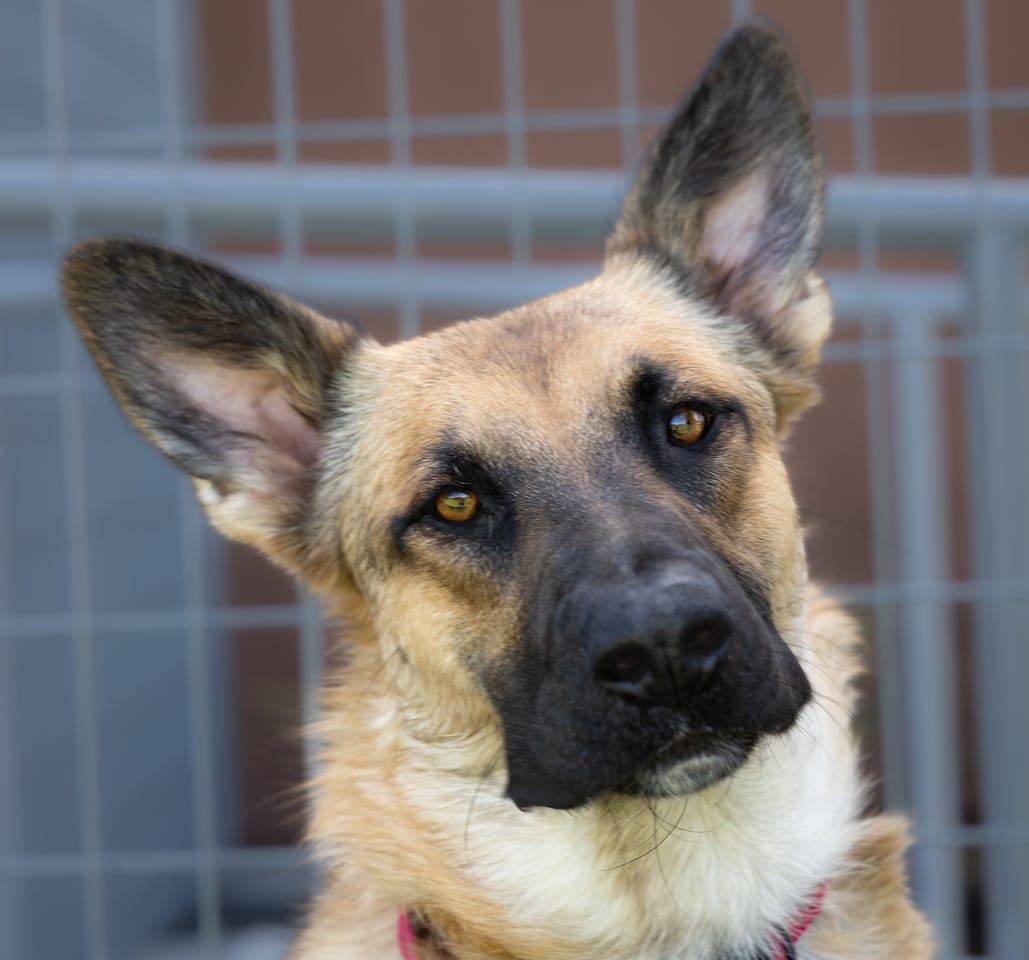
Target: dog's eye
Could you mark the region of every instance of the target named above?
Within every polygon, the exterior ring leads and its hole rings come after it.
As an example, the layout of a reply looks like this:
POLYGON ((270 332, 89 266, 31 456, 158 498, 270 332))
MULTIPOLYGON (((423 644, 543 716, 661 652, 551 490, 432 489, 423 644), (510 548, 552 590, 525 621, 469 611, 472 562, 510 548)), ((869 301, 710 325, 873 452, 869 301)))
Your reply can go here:
POLYGON ((451 523, 464 523, 470 521, 478 514, 480 506, 479 498, 473 493, 461 488, 454 487, 442 490, 435 499, 434 508, 437 515, 442 519, 451 523))
POLYGON ((667 435, 670 443, 681 446, 691 446, 697 444, 708 433, 713 419, 711 415, 695 407, 683 405, 674 409, 668 418, 667 435))

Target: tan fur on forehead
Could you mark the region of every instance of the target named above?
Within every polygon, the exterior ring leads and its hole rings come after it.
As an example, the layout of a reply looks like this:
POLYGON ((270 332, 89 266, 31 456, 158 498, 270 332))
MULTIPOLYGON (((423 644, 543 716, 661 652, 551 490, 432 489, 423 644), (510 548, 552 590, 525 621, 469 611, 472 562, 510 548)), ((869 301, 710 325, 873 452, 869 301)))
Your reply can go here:
POLYGON ((584 285, 493 318, 460 323, 429 336, 379 350, 378 394, 372 433, 383 438, 377 448, 419 454, 419 448, 445 434, 474 437, 506 433, 508 442, 516 446, 519 436, 530 442, 538 433, 557 438, 566 428, 580 429, 580 416, 620 387, 640 360, 661 361, 699 392, 739 398, 758 418, 773 408, 759 376, 738 364, 742 335, 703 306, 685 299, 656 270, 640 262, 612 271, 584 285))
POLYGON ((749 337, 702 303, 685 297, 670 279, 644 260, 625 261, 589 282, 488 319, 465 321, 424 337, 388 348, 390 370, 407 371, 424 380, 427 363, 439 364, 450 373, 463 370, 477 379, 492 379, 506 371, 519 377, 524 387, 526 372, 574 372, 576 365, 584 369, 586 376, 595 377, 598 370, 588 362, 604 355, 617 362, 634 352, 645 354, 647 349, 677 342, 698 368, 723 366, 753 352, 749 337), (468 362, 486 365, 467 369, 468 362))

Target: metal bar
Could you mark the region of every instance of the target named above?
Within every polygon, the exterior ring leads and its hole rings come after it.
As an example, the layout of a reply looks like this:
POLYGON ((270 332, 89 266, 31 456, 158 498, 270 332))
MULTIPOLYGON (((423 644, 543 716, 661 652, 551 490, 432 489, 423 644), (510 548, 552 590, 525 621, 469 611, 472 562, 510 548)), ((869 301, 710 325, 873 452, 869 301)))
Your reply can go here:
MULTIPOLYGON (((857 204, 854 221, 858 232, 859 279, 867 287, 877 273, 879 221, 869 204, 874 164, 874 145, 869 99, 868 11, 864 0, 850 0, 848 8, 851 84, 855 107, 852 122, 854 134, 857 194, 865 194, 865 202, 857 204)), ((892 501, 889 439, 878 426, 886 420, 885 370, 882 363, 869 356, 864 362, 867 434, 872 512, 873 571, 877 584, 892 579, 892 501)), ((887 807, 902 807, 905 801, 905 770, 900 738, 902 694, 894 624, 894 610, 874 603, 873 612, 879 697, 878 701, 883 773, 883 792, 887 807)), ((870 305, 862 310, 866 338, 872 333, 881 338, 886 330, 880 319, 880 313, 870 305)))
POLYGON ((980 188, 989 180, 991 163, 988 108, 986 103, 987 95, 986 46, 984 13, 981 0, 964 0, 965 49, 968 68, 967 88, 970 138, 972 165, 973 187, 980 188))
MULTIPOLYGON (((946 578, 949 558, 945 519, 949 505, 942 426, 944 401, 938 366, 927 354, 926 346, 934 339, 934 318, 913 314, 894 324, 894 334, 904 347, 904 357, 893 364, 893 402, 896 443, 896 486, 900 582, 917 591, 946 578)), ((954 632, 952 611, 943 602, 912 598, 898 607, 903 667, 906 722, 909 805, 921 839, 925 830, 941 836, 959 820, 959 795, 954 745, 957 741, 955 695, 954 632)), ((915 852, 912 879, 936 924, 937 937, 952 953, 965 941, 961 933, 961 865, 956 851, 945 844, 920 844, 915 852)))
MULTIPOLYGON (((982 355, 971 374, 976 388, 968 411, 969 435, 977 439, 976 452, 989 458, 990 471, 972 470, 975 569, 989 576, 1009 576, 1026 567, 1024 540, 1029 534, 1029 513, 1024 502, 1029 477, 1008 438, 1023 432, 1029 404, 1022 379, 1025 369, 1017 370, 1010 355, 999 353, 982 355)), ((1012 598, 996 598, 976 606, 982 789, 983 806, 989 823, 1006 824, 1025 822, 1029 805, 1029 756, 1023 731, 1012 720, 1024 712, 1024 679, 1029 673, 1029 655, 1026 651, 1023 609, 1017 610, 1012 598)), ((1014 237, 998 225, 990 210, 982 208, 976 217, 970 265, 975 293, 973 319, 980 329, 994 334, 1020 328, 1020 279, 1024 274, 1024 258, 1014 237)), ((985 878, 989 907, 986 913, 987 941, 997 960, 1019 960, 1029 955, 1029 936, 1024 913, 1029 900, 1029 852, 1006 844, 985 850, 985 878)), ((991 169, 991 143, 986 98, 987 82, 985 18, 982 0, 964 0, 973 192, 986 193, 991 169)))
MULTIPOLYGON (((96 860, 104 849, 100 763, 100 744, 96 676, 96 639, 91 617, 91 583, 88 551, 89 529, 86 500, 84 415, 74 389, 79 381, 79 347, 70 324, 65 323, 59 331, 60 369, 70 389, 62 396, 62 443, 65 468, 64 497, 68 518, 68 559, 73 621, 70 632, 72 647, 76 728, 76 752, 79 769, 79 809, 82 825, 82 846, 90 865, 83 873, 85 913, 85 955, 91 960, 105 960, 110 955, 105 877, 96 860)), ((73 237, 74 196, 68 186, 69 149, 68 138, 68 110, 64 64, 63 0, 45 0, 42 6, 48 156, 52 158, 54 178, 48 208, 56 252, 66 247, 73 237)))
MULTIPOLYGON (((898 582, 835 585, 829 593, 846 603, 860 606, 891 605, 912 602, 956 604, 1008 598, 1016 600, 1029 600, 1029 577, 993 577, 985 579, 956 581, 948 580, 915 585, 898 582)), ((231 630, 273 629, 298 625, 301 613, 295 605, 259 607, 206 607, 203 615, 209 628, 231 630)), ((94 614, 93 625, 97 631, 113 635, 159 633, 184 629, 189 623, 184 609, 163 610, 102 613, 94 614)), ((0 616, 0 631, 12 636, 21 638, 53 636, 68 632, 75 622, 71 614, 35 614, 15 616, 0 616)))
MULTIPOLYGON (((1018 538, 1029 534, 1024 495, 1029 478, 1019 471, 1011 437, 1024 436, 1025 394, 1012 356, 996 350, 980 355, 970 368, 967 421, 976 454, 968 463, 974 566, 977 575, 986 578, 1008 576, 1020 570, 1018 538)), ((1004 595, 980 599, 975 606, 977 668, 983 808, 988 821, 1007 825, 1025 822, 1029 801, 1026 767, 1029 762, 1023 725, 1016 720, 1025 712, 1024 680, 1029 673, 1029 658, 1025 641, 1025 600, 1004 595)), ((990 905, 988 916, 990 942, 1003 960, 1025 957, 1024 907, 1029 900, 1029 858, 1015 849, 996 848, 986 855, 986 879, 990 905)), ((972 249, 970 267, 976 280, 975 323, 985 331, 1003 330, 1018 319, 1012 306, 1011 273, 1019 267, 1018 246, 1004 232, 983 223, 972 249)))
MULTIPOLYGON (((505 109, 508 164, 509 170, 526 171, 528 164, 525 119, 521 10, 519 0, 501 0, 499 9, 502 50, 503 84, 505 109)), ((525 266, 531 260, 532 250, 531 224, 526 205, 521 197, 516 197, 511 211, 510 230, 512 260, 525 266)))
MULTIPOLYGON (((272 69, 275 110, 277 161, 292 185, 299 169, 296 139, 296 116, 294 83, 293 40, 289 0, 268 0, 272 40, 272 69)), ((320 607, 313 596, 297 583, 297 620, 299 631, 299 676, 302 725, 309 729, 317 717, 323 666, 323 642, 320 607)), ((303 250, 304 227, 300 211, 292 196, 285 196, 279 212, 279 237, 285 273, 285 289, 301 292, 305 286, 306 261, 303 250)), ((304 738, 305 768, 309 777, 315 774, 319 750, 310 735, 304 738)))
MULTIPOLYGON (((409 184, 412 176, 411 163, 411 129, 408 103, 406 51, 406 26, 403 0, 383 0, 383 12, 392 172, 398 186, 409 184)), ((389 208, 392 212, 393 232, 401 295, 399 299, 400 316, 399 328, 401 339, 417 335, 420 327, 420 312, 419 299, 407 284, 407 276, 416 258, 418 211, 399 191, 390 198, 389 208)))
MULTIPOLYGON (((3 546, 10 543, 8 519, 9 514, 6 478, 6 452, 3 408, 0 404, 0 852, 0 856, 18 854, 21 844, 21 808, 17 756, 17 746, 19 742, 19 727, 14 687, 15 674, 14 635, 4 628, 4 621, 9 616, 11 605, 8 552, 3 546)), ((6 892, 0 888, 0 949, 6 957, 24 957, 22 929, 22 886, 16 874, 8 879, 6 892)))
MULTIPOLYGON (((192 782, 192 804, 196 833, 195 849, 191 851, 189 867, 195 876, 199 947, 207 957, 216 958, 221 945, 221 903, 218 872, 213 853, 217 843, 213 740, 213 724, 211 714, 212 687, 205 617, 205 571, 200 520, 190 487, 181 481, 178 495, 184 592, 184 625, 189 676, 190 753, 192 782)), ((155 19, 159 56, 159 81, 165 138, 164 157, 168 181, 164 214, 168 240, 179 247, 188 244, 187 210, 182 201, 183 178, 186 162, 179 47, 181 35, 177 0, 159 0, 155 19)))
MULTIPOLYGON (((292 179, 275 165, 192 161, 182 170, 181 199, 191 223, 228 229, 274 224, 284 201, 295 203, 305 224, 342 236, 362 236, 401 205, 425 224, 425 235, 451 236, 456 226, 486 226, 498 237, 507 230, 512 212, 524 201, 535 224, 569 238, 602 236, 624 193, 627 181, 621 172, 475 168, 335 167, 316 165, 299 168, 292 179)), ((827 226, 832 236, 842 240, 863 218, 875 220, 883 240, 953 245, 980 217, 1021 229, 1029 222, 1029 181, 1001 180, 978 185, 966 178, 910 178, 869 176, 834 177, 828 185, 827 226)), ((75 160, 62 165, 50 159, 28 161, 0 160, 0 209, 7 217, 45 217, 60 183, 80 216, 133 217, 164 213, 168 180, 164 163, 75 160)))
MULTIPOLYGON (((204 608, 204 618, 209 629, 233 630, 272 629, 299 625, 299 613, 296 605, 282 606, 270 606, 208 607, 204 608)), ((189 615, 185 609, 95 613, 92 622, 96 631, 114 634, 126 634, 185 630, 189 625, 189 615)), ((57 635, 68 632, 74 624, 74 616, 69 614, 35 614, 0 617, 0 628, 13 635, 22 637, 57 635)))
MULTIPOLYGON (((1012 825, 957 825, 947 830, 926 832, 923 843, 959 848, 986 848, 1007 846, 1029 847, 1029 824, 1012 825)), ((190 851, 158 851, 107 853, 98 860, 105 873, 138 874, 170 873, 179 874, 195 866, 195 855, 190 851)), ((235 870, 254 870, 300 869, 310 864, 309 856, 303 849, 295 847, 270 847, 266 848, 224 848, 215 852, 219 868, 235 870)), ((28 856, 0 856, 0 878, 76 877, 91 866, 87 859, 78 855, 41 854, 28 856)))
MULTIPOLYGON (((420 259, 403 274, 418 300, 426 305, 479 311, 513 306, 590 280, 600 272, 599 251, 597 263, 561 264, 439 260, 420 259)), ((354 260, 307 256, 301 280, 276 256, 238 256, 219 253, 218 260, 236 271, 268 285, 291 290, 296 295, 331 305, 344 305, 349 308, 395 304, 400 296, 400 269, 393 259, 354 260)), ((946 274, 873 272, 871 276, 849 271, 828 271, 824 274, 842 323, 854 327, 853 314, 890 314, 914 311, 933 312, 936 316, 961 317, 969 299, 962 277, 946 274)), ((16 307, 55 302, 58 295, 53 279, 53 264, 39 261, 17 265, 0 264, 0 306, 16 307)), ((49 374, 14 374, 0 377, 2 383, 46 384, 49 374)))
POLYGON ((293 276, 297 285, 302 281, 303 261, 303 233, 301 212, 295 200, 294 193, 298 170, 295 128, 296 124, 293 82, 293 44, 289 0, 267 0, 271 39, 271 66, 274 107, 276 158, 277 169, 286 187, 280 195, 277 213, 277 229, 288 274, 293 276))
MULTIPOLYGON (((72 143, 75 152, 94 153, 160 151, 165 138, 161 128, 157 126, 75 131, 72 143)), ((969 111, 970 96, 963 91, 881 95, 867 98, 873 116, 906 116, 969 111)), ((601 107, 526 111, 526 130, 533 131, 618 129, 620 125, 620 108, 601 107)), ((470 134, 505 134, 507 120, 503 113, 488 113, 428 115, 409 119, 412 136, 462 136, 470 134)), ((257 123, 197 124, 187 129, 187 148, 196 149, 267 144, 275 142, 274 124, 257 123)), ((378 140, 389 137, 389 119, 301 121, 296 124, 297 141, 301 143, 378 140)), ((0 154, 41 156, 47 154, 46 136, 28 132, 0 134, 0 154)), ((1019 111, 1029 108, 1029 87, 987 91, 985 102, 990 111, 1019 111)), ((855 103, 849 96, 816 97, 813 108, 817 117, 847 119, 855 113, 855 103)), ((642 123, 654 126, 666 121, 675 104, 641 107, 642 123)))
POLYGON ((620 117, 619 128, 620 132, 623 168, 628 172, 633 171, 639 162, 642 152, 641 135, 643 122, 639 99, 638 44, 635 0, 615 0, 618 82, 620 117))
MULTIPOLYGON (((992 353, 1002 352, 1012 356, 1029 356, 1029 332, 985 336, 963 335, 937 340, 927 347, 927 356, 937 360, 945 358, 964 359, 979 358, 992 353)), ((828 365, 842 363, 869 362, 895 359, 902 355, 897 345, 889 341, 858 341, 833 341, 823 349, 822 363, 828 365)), ((67 385, 59 375, 13 375, 0 378, 0 398, 10 397, 51 396, 67 391, 67 385)), ((79 396, 103 392, 103 388, 93 380, 79 388, 79 396)))
MULTIPOLYGON (((196 869, 196 853, 191 850, 164 850, 130 852, 108 852, 96 858, 65 854, 0 855, 0 876, 21 877, 39 877, 78 876, 97 865, 106 873, 124 873, 135 874, 168 872, 178 874, 196 869)), ((223 848, 214 850, 214 858, 218 868, 257 870, 302 867, 309 861, 306 852, 296 847, 256 848, 223 848)))

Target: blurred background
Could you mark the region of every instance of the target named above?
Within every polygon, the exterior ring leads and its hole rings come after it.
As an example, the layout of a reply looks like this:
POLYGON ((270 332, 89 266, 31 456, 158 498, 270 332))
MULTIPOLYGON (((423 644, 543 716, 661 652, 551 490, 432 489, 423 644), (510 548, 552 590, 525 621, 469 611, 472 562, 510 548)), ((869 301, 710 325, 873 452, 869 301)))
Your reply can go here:
POLYGON ((826 401, 795 431, 789 454, 817 578, 834 586, 865 624, 871 665, 861 717, 878 804, 913 816, 918 841, 910 861, 918 898, 937 923, 945 957, 1029 958, 1029 338, 1026 241, 1029 213, 1029 6, 1022 0, 704 0, 181 0, 5 0, 0 7, 0 957, 16 960, 167 960, 190 957, 277 958, 314 877, 299 849, 305 757, 300 725, 315 714, 315 688, 341 642, 293 582, 208 531, 183 481, 126 426, 83 355, 56 298, 56 258, 74 240, 104 232, 130 232, 190 248, 340 314, 346 310, 384 341, 494 311, 589 277, 644 146, 735 19, 764 13, 786 33, 808 78, 831 176, 825 266, 839 317, 822 376, 826 401))

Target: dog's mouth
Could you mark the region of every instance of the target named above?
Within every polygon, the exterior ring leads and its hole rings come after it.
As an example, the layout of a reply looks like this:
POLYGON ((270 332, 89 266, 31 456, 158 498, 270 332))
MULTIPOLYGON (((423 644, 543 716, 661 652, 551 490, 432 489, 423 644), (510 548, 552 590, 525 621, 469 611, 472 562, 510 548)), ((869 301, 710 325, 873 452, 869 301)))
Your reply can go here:
POLYGON ((615 789, 619 793, 656 798, 680 797, 703 790, 733 775, 751 755, 759 736, 753 733, 713 734, 684 732, 660 749, 653 759, 615 789))

